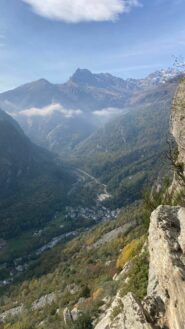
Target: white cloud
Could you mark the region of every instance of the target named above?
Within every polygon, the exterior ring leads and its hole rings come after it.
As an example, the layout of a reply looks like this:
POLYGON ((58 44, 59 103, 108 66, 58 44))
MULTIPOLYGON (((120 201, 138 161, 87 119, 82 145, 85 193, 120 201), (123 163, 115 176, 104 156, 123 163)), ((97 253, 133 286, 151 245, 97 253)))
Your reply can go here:
POLYGON ((18 115, 22 115, 28 117, 34 117, 38 116, 42 117, 51 116, 54 112, 58 112, 62 114, 65 118, 72 118, 81 115, 83 112, 81 110, 67 109, 63 108, 63 106, 59 104, 51 104, 51 105, 41 108, 37 108, 35 107, 24 110, 18 113, 18 115))
POLYGON ((39 15, 47 18, 55 20, 59 20, 67 22, 76 23, 84 21, 108 21, 110 20, 114 21, 118 16, 118 15, 123 13, 128 12, 133 8, 139 6, 139 0, 21 0, 31 6, 34 11, 39 15))
POLYGON ((103 118, 108 119, 121 114, 122 112, 123 114, 123 109, 110 107, 111 108, 105 108, 101 110, 94 111, 93 114, 98 117, 101 118, 103 118))

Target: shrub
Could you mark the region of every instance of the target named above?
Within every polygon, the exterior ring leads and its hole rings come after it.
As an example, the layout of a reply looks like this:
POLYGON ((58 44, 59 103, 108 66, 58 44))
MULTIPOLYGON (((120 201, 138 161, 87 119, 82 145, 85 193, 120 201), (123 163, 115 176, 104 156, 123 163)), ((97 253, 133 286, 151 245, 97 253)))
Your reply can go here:
POLYGON ((122 297, 126 295, 129 291, 137 295, 136 296, 142 299, 146 296, 147 292, 148 280, 148 276, 149 264, 148 255, 146 252, 134 259, 132 266, 128 274, 129 280, 127 283, 123 283, 121 287, 121 295, 122 297))
POLYGON ((82 288, 81 297, 88 298, 90 297, 90 290, 88 286, 85 286, 82 288))
POLYGON ((93 294, 93 299, 94 301, 98 299, 99 297, 100 299, 100 295, 101 296, 103 292, 103 288, 98 288, 93 294))
POLYGON ((144 243, 144 237, 140 237, 142 238, 136 240, 132 240, 130 243, 125 246, 118 258, 117 261, 116 265, 118 269, 119 268, 122 269, 124 265, 136 255, 143 245, 144 243))

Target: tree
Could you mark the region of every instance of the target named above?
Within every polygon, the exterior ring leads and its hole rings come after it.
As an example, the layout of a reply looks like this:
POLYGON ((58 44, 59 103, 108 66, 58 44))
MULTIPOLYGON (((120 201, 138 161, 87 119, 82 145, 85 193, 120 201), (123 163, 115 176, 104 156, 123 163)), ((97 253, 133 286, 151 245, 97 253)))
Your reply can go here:
POLYGON ((88 286, 85 286, 82 288, 81 297, 88 298, 90 297, 90 290, 88 286))
POLYGON ((90 315, 88 314, 84 314, 82 315, 77 319, 72 327, 72 329, 93 329, 92 321, 90 315))

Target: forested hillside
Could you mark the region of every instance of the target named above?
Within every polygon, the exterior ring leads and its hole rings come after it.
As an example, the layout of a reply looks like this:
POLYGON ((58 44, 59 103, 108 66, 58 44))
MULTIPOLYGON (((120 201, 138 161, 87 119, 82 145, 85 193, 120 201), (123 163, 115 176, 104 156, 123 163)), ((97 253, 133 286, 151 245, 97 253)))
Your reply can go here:
POLYGON ((5 238, 13 236, 28 229, 42 226, 53 217, 57 210, 61 210, 67 204, 67 192, 75 179, 72 175, 67 172, 61 165, 57 163, 53 156, 47 151, 32 144, 15 121, 1 110, 0 115, 0 193, 1 197, 0 206, 0 231, 1 238, 5 238))
POLYGON ((141 193, 142 189, 145 184, 151 184, 154 179, 162 169, 164 165, 164 152, 167 145, 169 130, 169 123, 172 101, 178 83, 178 79, 174 79, 147 93, 138 99, 134 104, 133 108, 130 108, 127 113, 113 120, 101 128, 77 147, 71 157, 75 164, 89 171, 107 185, 110 192, 114 197, 113 204, 117 206, 127 204, 142 197, 141 193))

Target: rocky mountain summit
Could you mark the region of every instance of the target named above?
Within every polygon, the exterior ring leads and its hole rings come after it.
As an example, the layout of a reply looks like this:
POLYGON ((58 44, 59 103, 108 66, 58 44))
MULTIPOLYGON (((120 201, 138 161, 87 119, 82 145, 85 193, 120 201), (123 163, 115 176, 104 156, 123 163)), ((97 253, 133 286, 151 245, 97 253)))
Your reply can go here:
MULTIPOLYGON (((179 206, 161 205, 151 214, 148 243, 149 255, 150 262, 147 295, 142 302, 131 293, 123 297, 118 293, 110 307, 95 326, 95 329, 149 329, 181 329, 185 328, 185 315, 184 311, 185 305, 185 246, 185 208, 179 206), (111 314, 116 313, 114 317, 111 314)), ((181 161, 181 165, 184 169, 185 157, 185 144, 184 133, 185 129, 184 114, 184 106, 185 84, 183 79, 177 90, 171 118, 172 132, 178 147, 178 157, 177 162, 181 161)), ((122 271, 128 266, 126 262, 122 271)))

